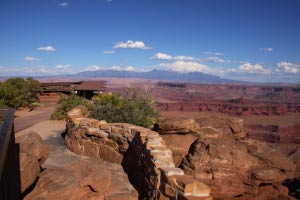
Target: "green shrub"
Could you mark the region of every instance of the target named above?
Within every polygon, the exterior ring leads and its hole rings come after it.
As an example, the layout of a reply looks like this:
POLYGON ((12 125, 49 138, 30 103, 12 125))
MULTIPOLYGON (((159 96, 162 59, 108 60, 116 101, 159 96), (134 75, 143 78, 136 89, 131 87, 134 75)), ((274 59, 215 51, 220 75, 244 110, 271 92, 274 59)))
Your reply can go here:
POLYGON ((8 107, 5 103, 3 99, 0 99, 0 108, 8 108, 8 107))
POLYGON ((94 102, 90 107, 91 117, 101 120, 105 120, 111 123, 121 122, 124 123, 128 123, 150 128, 153 126, 157 119, 158 113, 151 98, 140 91, 136 89, 129 89, 126 93, 123 98, 116 94, 100 94, 93 98, 94 102))
POLYGON ((42 92, 42 90, 39 82, 31 78, 24 79, 22 78, 11 78, 0 84, 0 103, 4 106, 18 108, 23 107, 27 107, 32 104, 36 102, 38 102, 38 98, 37 94, 42 92))
POLYGON ((82 105, 88 108, 91 117, 100 120, 106 120, 107 122, 114 123, 120 122, 121 123, 128 123, 150 128, 154 125, 158 117, 158 113, 155 108, 154 103, 149 96, 145 95, 140 91, 136 89, 129 89, 123 97, 116 94, 101 94, 94 96, 91 102, 83 98, 73 94, 74 95, 66 96, 67 95, 62 96, 58 103, 59 105, 56 110, 51 116, 51 119, 60 120, 66 118, 67 112, 76 107, 82 105))
POLYGON ((50 119, 54 120, 58 120, 65 119, 67 115, 67 111, 68 112, 72 109, 80 105, 88 106, 89 104, 88 100, 85 99, 74 94, 68 96, 66 95, 61 95, 60 99, 58 103, 59 104, 57 108, 52 114, 50 118, 50 119))

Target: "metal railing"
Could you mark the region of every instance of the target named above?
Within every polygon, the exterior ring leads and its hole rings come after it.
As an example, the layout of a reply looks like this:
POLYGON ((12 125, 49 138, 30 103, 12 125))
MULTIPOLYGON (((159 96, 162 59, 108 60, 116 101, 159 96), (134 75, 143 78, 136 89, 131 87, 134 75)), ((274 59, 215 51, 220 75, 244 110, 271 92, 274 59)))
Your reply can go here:
POLYGON ((16 200, 21 199, 21 187, 20 178, 19 157, 19 152, 17 145, 15 144, 14 123, 14 109, 0 109, 0 200, 16 200))

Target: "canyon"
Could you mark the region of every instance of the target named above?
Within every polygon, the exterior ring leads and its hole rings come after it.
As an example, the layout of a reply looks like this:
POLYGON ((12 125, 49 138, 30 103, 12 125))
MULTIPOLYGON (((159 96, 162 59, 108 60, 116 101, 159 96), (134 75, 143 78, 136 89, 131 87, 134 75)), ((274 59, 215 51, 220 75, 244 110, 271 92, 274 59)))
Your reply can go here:
POLYGON ((300 116, 300 87, 297 85, 269 85, 229 84, 206 84, 179 82, 145 81, 141 81, 117 79, 108 80, 107 91, 125 95, 127 87, 132 87, 140 89, 150 96, 156 101, 157 107, 161 112, 162 116, 166 115, 171 119, 179 115, 184 115, 188 118, 203 118, 203 116, 236 116, 245 120, 244 126, 249 138, 255 139, 266 142, 277 143, 288 143, 299 144, 299 131, 300 121, 298 120, 300 116))
MULTIPOLYGON (((141 88, 156 99, 158 103, 158 108, 163 111, 185 111, 208 112, 213 112, 226 113, 232 115, 282 115, 291 112, 296 113, 300 112, 300 86, 278 86, 256 85, 238 85, 222 84, 216 85, 185 83, 157 82, 155 83, 133 83, 132 86, 141 88)), ((125 88, 119 84, 119 88, 116 84, 114 87, 109 86, 108 91, 123 93, 125 88)))
POLYGON ((67 128, 65 143, 70 150, 76 153, 97 159, 102 159, 107 161, 121 164, 128 175, 130 182, 138 192, 140 199, 150 198, 159 199, 169 198, 174 199, 248 199, 289 199, 289 187, 283 182, 293 179, 296 168, 295 163, 284 155, 278 150, 273 149, 262 142, 246 138, 246 133, 243 126, 243 119, 229 117, 208 118, 199 123, 192 119, 178 120, 162 120, 151 130, 129 124, 119 123, 109 123, 89 118, 83 108, 77 108, 68 113, 67 128))

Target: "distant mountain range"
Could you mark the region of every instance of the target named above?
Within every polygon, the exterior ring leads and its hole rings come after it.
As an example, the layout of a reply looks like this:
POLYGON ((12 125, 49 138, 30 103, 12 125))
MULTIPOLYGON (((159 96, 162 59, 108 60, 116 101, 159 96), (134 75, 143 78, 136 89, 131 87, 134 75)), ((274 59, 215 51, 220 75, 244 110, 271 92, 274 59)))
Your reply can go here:
MULTIPOLYGON (((73 80, 71 81, 78 80, 87 80, 90 78, 96 79, 99 78, 107 78, 111 77, 120 78, 135 78, 156 80, 165 81, 170 81, 195 83, 212 84, 232 84, 261 85, 259 84, 268 85, 296 85, 294 84, 289 84, 281 82, 277 82, 263 83, 243 81, 222 78, 218 76, 197 72, 181 73, 173 71, 159 70, 155 69, 151 71, 145 72, 128 71, 124 70, 101 69, 97 71, 85 71, 74 74, 60 75, 36 76, 31 76, 32 77, 38 80, 49 80, 62 81, 60 80, 68 81, 73 80)), ((4 76, 0 76, 0 81, 3 81, 9 78, 16 77, 21 77, 26 78, 30 76, 4 76)))
POLYGON ((69 77, 76 78, 76 77, 81 78, 95 78, 108 77, 129 78, 133 78, 152 79, 156 80, 179 81, 185 82, 208 83, 212 84, 231 83, 242 83, 242 81, 238 81, 234 80, 221 78, 217 76, 213 75, 206 74, 199 72, 180 73, 172 71, 158 70, 155 70, 157 69, 147 72, 124 71, 120 70, 106 70, 90 71, 86 71, 71 75, 68 75, 69 77))

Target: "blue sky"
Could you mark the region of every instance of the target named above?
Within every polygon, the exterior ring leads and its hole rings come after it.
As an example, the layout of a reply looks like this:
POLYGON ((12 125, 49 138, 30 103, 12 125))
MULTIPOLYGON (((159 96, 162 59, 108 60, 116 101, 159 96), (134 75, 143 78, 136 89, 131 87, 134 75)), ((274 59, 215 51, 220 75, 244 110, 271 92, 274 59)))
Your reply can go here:
POLYGON ((100 0, 2 0, 0 4, 0 76, 13 75, 41 75, 74 73, 87 70, 96 70, 109 68, 120 70, 148 71, 152 69, 163 69, 183 72, 198 71, 228 78, 251 81, 270 82, 274 81, 293 82, 300 82, 300 1, 296 0, 225 0, 100 0))

